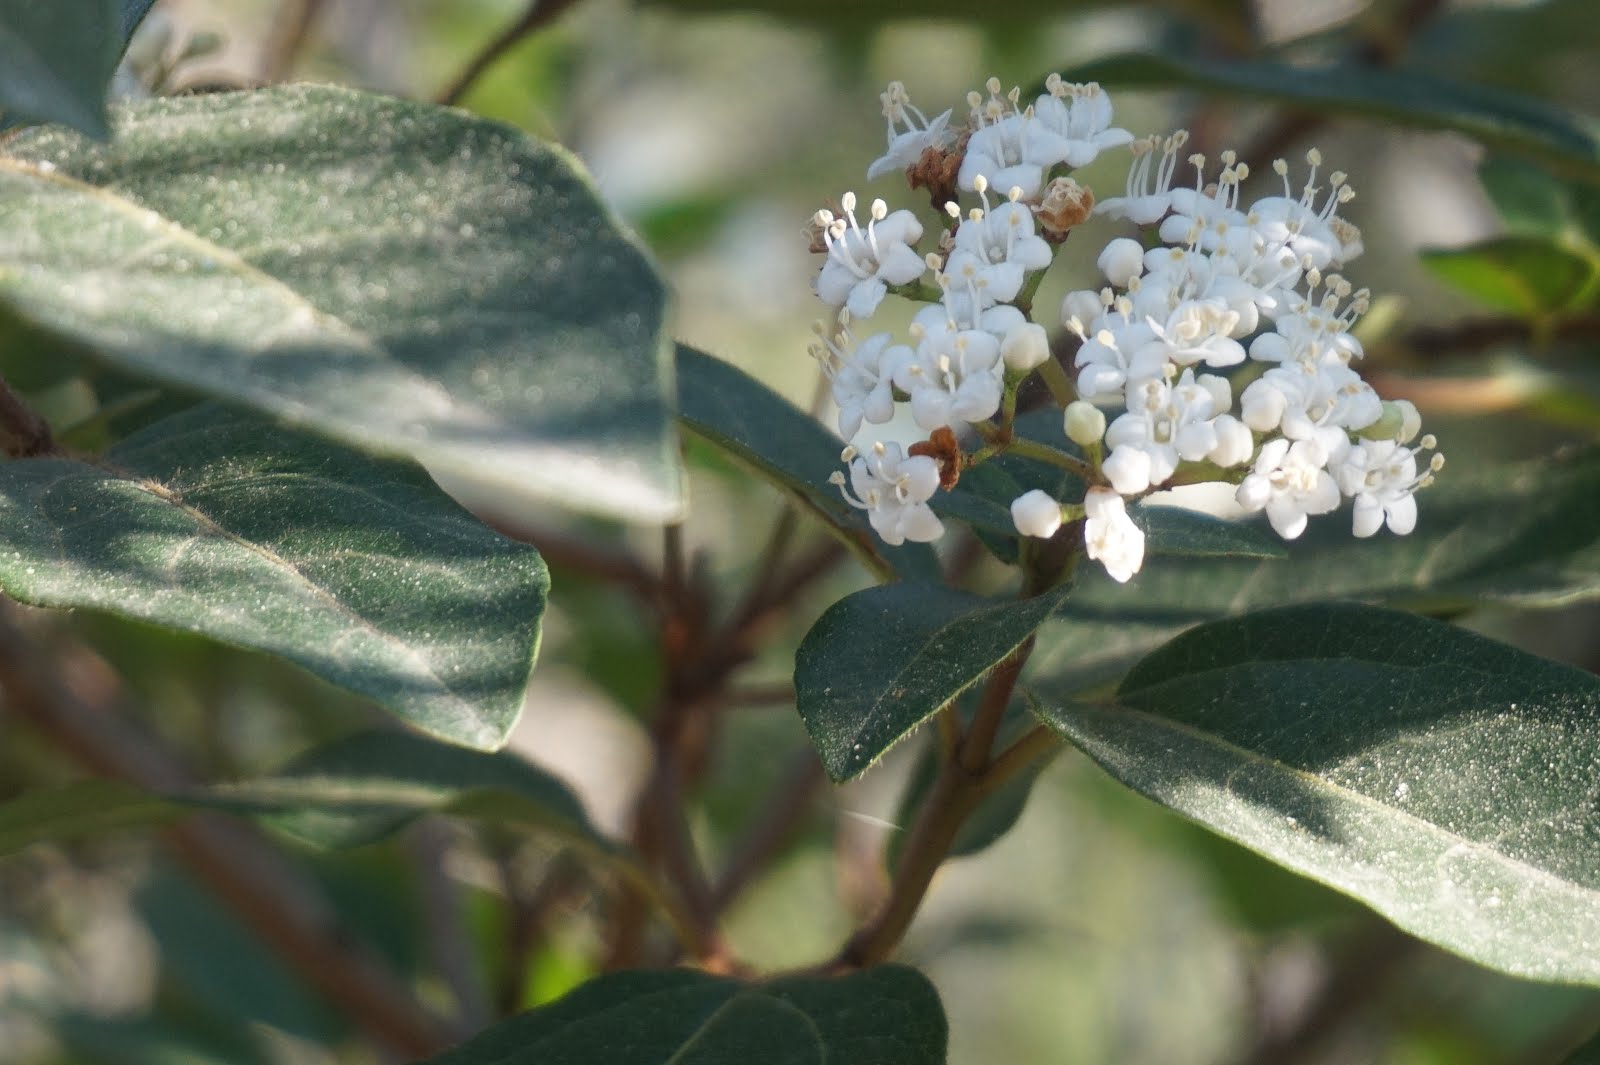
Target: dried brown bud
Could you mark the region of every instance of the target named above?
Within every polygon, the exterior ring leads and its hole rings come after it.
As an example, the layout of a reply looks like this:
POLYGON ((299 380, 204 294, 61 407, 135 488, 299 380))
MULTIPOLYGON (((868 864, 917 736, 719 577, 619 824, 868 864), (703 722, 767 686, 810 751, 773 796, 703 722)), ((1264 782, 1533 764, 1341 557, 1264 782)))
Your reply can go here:
POLYGON ((1035 210, 1043 238, 1055 244, 1065 241, 1071 229, 1084 222, 1089 217, 1095 202, 1092 190, 1068 177, 1057 177, 1046 187, 1041 203, 1035 210))
POLYGON ((958 483, 964 457, 953 431, 948 427, 939 427, 932 432, 927 440, 912 444, 908 450, 909 455, 931 457, 938 463, 940 471, 940 487, 947 491, 951 489, 958 483))
POLYGON ((963 132, 955 143, 948 149, 933 147, 926 148, 921 157, 906 172, 911 189, 927 188, 934 210, 942 212, 945 204, 958 198, 957 179, 971 133, 969 129, 963 132))

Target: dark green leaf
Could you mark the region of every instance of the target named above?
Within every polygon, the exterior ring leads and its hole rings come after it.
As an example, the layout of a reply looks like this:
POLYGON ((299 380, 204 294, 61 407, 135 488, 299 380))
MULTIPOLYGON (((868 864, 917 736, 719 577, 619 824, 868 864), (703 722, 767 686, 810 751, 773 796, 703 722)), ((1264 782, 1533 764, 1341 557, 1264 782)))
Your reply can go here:
POLYGON ((759 382, 728 363, 681 344, 677 350, 679 418, 685 428, 727 452, 787 492, 831 527, 842 531, 847 544, 869 567, 882 574, 886 567, 902 578, 936 579, 939 573, 937 558, 927 545, 911 543, 891 548, 880 541, 861 512, 847 504, 827 478, 842 467, 839 456, 844 444, 814 419, 759 382))
POLYGON ((409 463, 377 460, 218 406, 203 406, 159 423, 112 450, 104 467, 66 459, 31 459, 0 465, 0 587, 17 600, 37 605, 101 610, 284 657, 328 680, 368 696, 425 730, 455 741, 490 747, 501 745, 519 713, 538 642, 549 577, 536 551, 493 533, 436 488, 422 471, 409 463))
POLYGON ((1291 607, 1200 626, 1147 657, 1125 679, 1112 706, 1064 705, 1045 710, 1046 719, 1127 785, 1286 866, 1364 901, 1405 930, 1492 968, 1535 979, 1600 984, 1600 809, 1593 800, 1600 771, 1600 680, 1439 622, 1359 605, 1291 607))
MULTIPOLYGON (((1049 763, 1040 760, 1004 780, 999 787, 984 796, 977 808, 963 821, 946 853, 949 859, 979 854, 997 842, 1016 825, 1025 809, 1038 776, 1049 763)), ((897 824, 910 825, 935 784, 940 758, 936 745, 929 745, 919 756, 898 806, 897 824)), ((906 836, 905 832, 896 832, 889 841, 887 862, 891 870, 897 867, 906 836)))
POLYGON ((169 803, 122 782, 92 779, 56 788, 28 793, 0 805, 0 856, 11 854, 37 842, 62 841, 165 822, 174 815, 169 803))
POLYGON ((25 0, 7 3, 0 11, 0 110, 18 119, 63 123, 102 140, 110 135, 105 106, 107 89, 125 39, 120 34, 122 23, 118 0, 25 0))
POLYGON ((1490 601, 1528 607, 1557 606, 1600 597, 1600 450, 1593 449, 1522 464, 1444 469, 1437 484, 1418 494, 1420 518, 1414 534, 1354 539, 1344 511, 1314 520, 1303 537, 1287 545, 1290 558, 1276 561, 1155 559, 1126 585, 1117 585, 1089 566, 1063 612, 1043 630, 1030 666, 1039 688, 1056 698, 1114 677, 1133 660, 1195 622, 1264 607, 1332 598, 1385 602, 1447 612, 1490 601))
POLYGON ((1581 308, 1594 300, 1600 265, 1594 260, 1564 248, 1544 238, 1507 235, 1462 248, 1424 250, 1420 259, 1436 276, 1489 307, 1536 319, 1581 308))
POLYGON ((1168 557, 1278 559, 1288 557, 1287 547, 1263 523, 1227 521, 1184 507, 1138 504, 1129 511, 1130 518, 1147 535, 1147 555, 1168 557))
POLYGON ((268 815, 289 833, 322 847, 347 847, 367 843, 387 835, 427 812, 513 821, 538 827, 597 853, 615 849, 590 822, 579 800, 562 781, 510 752, 486 753, 440 743, 405 731, 359 733, 311 751, 270 777, 206 789, 190 797, 197 804, 268 815))
POLYGON ((1016 650, 1066 598, 1066 586, 1028 600, 994 601, 939 585, 897 584, 867 589, 845 597, 827 610, 807 634, 796 653, 795 684, 798 711, 829 775, 838 782, 860 774, 895 744, 1016 650))
POLYGON ((368 449, 411 456, 516 500, 532 495, 632 518, 659 520, 679 513, 679 474, 668 409, 663 285, 639 248, 606 211, 570 156, 510 129, 454 111, 331 87, 289 87, 154 100, 120 112, 117 142, 102 149, 70 135, 38 131, 18 137, 0 164, 0 301, 132 372, 255 406, 368 449))
POLYGON ((51 1034, 70 1056, 71 1065, 271 1065, 274 1059, 261 1048, 257 1031, 238 1024, 235 1017, 233 1028, 218 1030, 220 1025, 197 1023, 190 1017, 174 1018, 157 1015, 138 1017, 105 1017, 82 1013, 71 1013, 48 1017, 51 1034))
POLYGON ((1319 113, 1367 115, 1414 128, 1451 130, 1492 146, 1532 155, 1575 175, 1600 177, 1600 125, 1585 115, 1504 90, 1447 80, 1416 70, 1357 67, 1296 67, 1265 61, 1214 60, 1142 54, 1121 54, 1093 61, 1062 74, 1071 81, 1098 81, 1110 88, 1190 88, 1294 105, 1319 113))
POLYGON ((258 1021, 311 1041, 331 1041, 343 1031, 347 1023, 229 910, 178 872, 163 868, 142 885, 135 900, 155 941, 159 944, 163 966, 191 996, 223 1016, 239 1021, 258 1021))
POLYGON ((1559 237, 1567 227, 1571 212, 1566 185, 1540 168, 1524 161, 1492 156, 1479 167, 1477 177, 1501 218, 1509 234, 1553 240, 1559 237))
POLYGON ((121 0, 123 42, 128 41, 137 30, 157 0, 121 0))
POLYGON ((429 1060, 430 1065, 753 1065, 945 1065, 947 1027, 935 989, 914 969, 890 965, 831 979, 793 977, 753 986, 695 971, 621 972, 598 978, 550 1005, 503 1022, 450 1051, 429 1060))
POLYGON ((1568 1057, 1563 1060, 1562 1065, 1600 1065, 1600 1034, 1597 1034, 1578 1048, 1568 1057))

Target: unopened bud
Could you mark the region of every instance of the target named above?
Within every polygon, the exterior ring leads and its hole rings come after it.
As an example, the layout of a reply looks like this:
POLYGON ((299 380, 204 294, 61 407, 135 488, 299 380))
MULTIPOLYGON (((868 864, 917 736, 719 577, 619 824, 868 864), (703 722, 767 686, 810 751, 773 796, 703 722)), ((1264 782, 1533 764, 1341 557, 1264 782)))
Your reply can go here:
POLYGON ((1036 489, 1028 492, 1014 500, 1010 506, 1014 523, 1019 533, 1029 536, 1047 539, 1055 535, 1062 523, 1062 513, 1060 504, 1044 491, 1036 489))
POLYGON ((1107 280, 1117 287, 1126 288, 1130 281, 1143 273, 1145 250, 1139 242, 1130 238, 1122 237, 1109 242, 1099 256, 1097 265, 1107 280))
POLYGON ((1008 370, 1023 373, 1029 372, 1050 358, 1050 348, 1047 334, 1043 327, 1037 323, 1027 322, 1016 325, 1008 331, 1001 345, 1001 355, 1008 370))
POLYGON ((1100 442, 1104 435, 1107 424, 1104 412, 1089 402, 1082 400, 1077 400, 1069 403, 1064 412, 1064 431, 1069 440, 1080 446, 1089 446, 1100 442))

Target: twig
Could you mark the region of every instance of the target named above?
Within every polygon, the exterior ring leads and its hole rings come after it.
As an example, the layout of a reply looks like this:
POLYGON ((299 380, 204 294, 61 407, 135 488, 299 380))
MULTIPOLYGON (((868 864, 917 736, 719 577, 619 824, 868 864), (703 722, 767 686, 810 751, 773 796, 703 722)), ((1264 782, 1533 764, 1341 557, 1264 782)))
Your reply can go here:
POLYGON ((411 842, 420 889, 424 934, 435 968, 451 992, 456 1005, 455 1034, 463 1038, 486 1027, 493 1019, 486 990, 479 975, 464 918, 462 893, 445 868, 450 846, 450 834, 443 824, 431 818, 424 818, 411 832, 411 842))
MULTIPOLYGON (((447 1045, 440 1024, 375 957, 346 938, 325 903, 261 837, 246 826, 211 815, 198 815, 166 831, 163 838, 179 859, 307 983, 382 1044, 408 1057, 429 1056, 447 1045)), ((55 678, 97 672, 44 657, 6 612, 0 613, 0 687, 11 710, 92 772, 127 781, 152 792, 180 791, 193 783, 193 775, 155 739, 101 702, 91 703, 55 678)))
POLYGON ((726 690, 723 697, 725 704, 732 706, 740 706, 753 708, 775 706, 793 706, 797 695, 792 684, 774 684, 763 686, 731 687, 726 690))
POLYGON ((533 0, 520 18, 494 38, 473 58, 450 84, 438 93, 435 101, 442 105, 453 105, 459 102, 478 79, 524 37, 530 35, 557 17, 577 0, 533 0))
POLYGON ((553 568, 568 568, 598 580, 620 585, 654 608, 661 598, 661 579, 640 560, 627 552, 609 549, 551 530, 535 527, 491 513, 480 513, 478 517, 497 531, 515 540, 533 545, 553 568))
POLYGON ((292 71, 326 0, 293 0, 278 22, 261 64, 261 81, 269 84, 281 81, 292 71))

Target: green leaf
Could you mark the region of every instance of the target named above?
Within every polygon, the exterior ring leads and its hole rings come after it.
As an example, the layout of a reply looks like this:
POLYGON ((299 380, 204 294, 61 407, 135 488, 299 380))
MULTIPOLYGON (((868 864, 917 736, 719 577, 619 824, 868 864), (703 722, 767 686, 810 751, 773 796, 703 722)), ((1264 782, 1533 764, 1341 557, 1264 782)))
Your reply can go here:
POLYGON ((1562 1065, 1600 1065, 1600 1033, 1595 1036, 1573 1051, 1567 1058, 1563 1059, 1562 1065))
POLYGON ((911 543, 891 548, 878 539, 861 511, 848 505, 827 478, 842 467, 839 456, 844 443, 814 419, 759 382, 728 363, 681 344, 677 350, 679 417, 683 427, 729 454, 783 490, 832 529, 841 530, 844 541, 868 567, 882 575, 889 571, 903 579, 938 579, 938 559, 928 545, 911 543))
POLYGON ((536 551, 495 534, 438 490, 421 470, 408 463, 374 459, 212 404, 163 421, 112 449, 104 466, 66 459, 31 459, 0 465, 0 588, 19 601, 42 606, 101 610, 285 658, 327 680, 372 698, 412 724, 452 741, 492 747, 502 744, 518 716, 538 643, 549 577, 536 551))
POLYGON ((1491 157, 1478 166, 1477 177, 1505 225, 1507 234, 1553 240, 1561 236, 1569 222, 1571 211, 1568 194, 1568 186, 1542 169, 1523 161, 1500 157, 1491 157))
POLYGON ((357 734, 314 749, 270 777, 204 789, 184 798, 198 805, 266 815, 290 834, 321 847, 355 847, 387 836, 425 813, 510 821, 537 827, 599 855, 616 849, 590 822, 579 800, 562 781, 510 752, 487 753, 439 743, 409 732, 385 731, 357 734))
POLYGON ((52 789, 29 792, 0 805, 0 856, 11 854, 37 842, 63 841, 163 823, 173 818, 173 809, 170 803, 118 781, 90 779, 52 789))
POLYGON ((620 972, 594 979, 553 1004, 500 1023, 424 1065, 710 1065, 945 1065, 948 1028, 935 990, 925 977, 908 967, 887 965, 836 978, 791 977, 753 986, 691 970, 620 972))
POLYGON ((1266 607, 1335 598, 1404 605, 1434 612, 1458 611, 1486 602, 1528 607, 1560 606, 1600 597, 1600 448, 1517 464, 1446 467, 1435 484, 1418 495, 1420 519, 1412 535, 1355 539, 1343 511, 1313 521, 1303 537, 1287 545, 1287 561, 1153 559, 1126 585, 1115 584, 1093 567, 1085 567, 1077 590, 1060 615, 1044 629, 1030 664, 1034 685, 1056 698, 1114 677, 1133 660, 1195 622, 1266 607))
POLYGON ((347 848, 368 844, 396 832, 425 813, 513 822, 541 830, 600 858, 625 857, 625 853, 592 824, 579 800, 561 780, 512 753, 474 751, 401 730, 358 733, 309 751, 272 775, 239 782, 211 785, 159 796, 116 781, 92 780, 28 794, 0 805, 0 857, 42 840, 65 840, 129 828, 164 825, 202 808, 264 818, 296 838, 319 848, 347 848))
POLYGON ((135 902, 160 950, 163 967, 193 998, 235 1023, 260 1022, 310 1041, 333 1042, 347 1027, 347 1022, 262 941, 258 933, 185 875, 163 865, 140 887, 135 902))
POLYGON ((157 0, 121 0, 123 42, 130 40, 152 8, 157 0))
POLYGON ((119 33, 123 23, 118 0, 26 0, 8 3, 0 13, 0 110, 15 118, 66 124, 102 141, 110 135, 105 106, 106 92, 125 40, 119 33))
POLYGON ((1273 860, 1361 900, 1407 931, 1489 967, 1532 979, 1596 984, 1600 973, 1600 811, 1593 798, 1600 767, 1600 679, 1433 620, 1364 606, 1334 605, 1270 611, 1197 627, 1146 658, 1125 678, 1113 705, 1065 705, 1045 710, 1047 720, 1126 785, 1273 860))
POLYGON ((1581 308, 1593 302, 1600 262, 1564 248, 1544 238, 1508 235, 1461 248, 1423 250, 1420 261, 1436 276, 1489 307, 1534 319, 1581 308))
POLYGON ((1575 176, 1600 177, 1600 124, 1587 116, 1505 90, 1446 80, 1418 70, 1359 67, 1297 67, 1266 61, 1213 60, 1130 53, 1101 58, 1062 74, 1070 81, 1098 81, 1110 88, 1188 88, 1292 105, 1320 113, 1365 115, 1403 126, 1454 131, 1491 146, 1534 156, 1575 176))
POLYGON ((796 651, 795 681, 797 709, 830 777, 840 782, 864 771, 893 746, 1017 649, 1065 600, 1066 585, 1031 599, 996 601, 937 585, 898 584, 866 589, 839 600, 820 617, 796 651))
POLYGON ((1226 521, 1198 511, 1175 506, 1141 504, 1129 510, 1130 519, 1145 532, 1147 539, 1147 555, 1168 557, 1281 559, 1288 556, 1287 548, 1262 522, 1226 521))
POLYGON ((630 518, 660 521, 681 511, 679 473, 670 422, 663 283, 566 152, 461 112, 326 86, 285 87, 147 101, 119 113, 118 139, 108 148, 48 130, 24 134, 8 146, 15 158, 0 158, 0 302, 131 372, 257 407, 366 449, 411 457, 515 500, 531 495, 630 518))
MULTIPOLYGON (((1007 778, 991 792, 983 796, 978 806, 962 823, 945 854, 951 859, 975 855, 995 844, 1016 825, 1024 811, 1038 777, 1049 763, 1042 759, 1007 778)), ((935 785, 941 757, 936 745, 928 745, 919 756, 898 804, 896 822, 902 825, 910 825, 935 785)), ((887 865, 892 870, 897 868, 907 835, 903 832, 895 832, 888 843, 887 865)))

